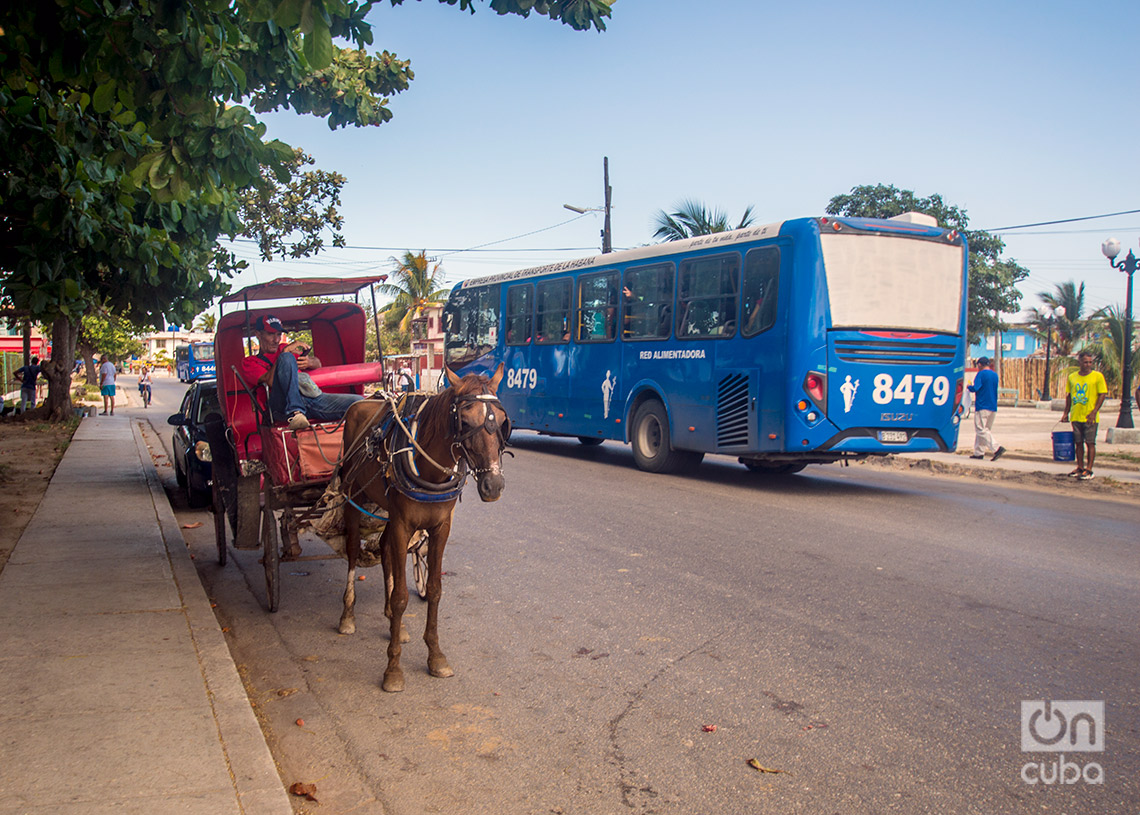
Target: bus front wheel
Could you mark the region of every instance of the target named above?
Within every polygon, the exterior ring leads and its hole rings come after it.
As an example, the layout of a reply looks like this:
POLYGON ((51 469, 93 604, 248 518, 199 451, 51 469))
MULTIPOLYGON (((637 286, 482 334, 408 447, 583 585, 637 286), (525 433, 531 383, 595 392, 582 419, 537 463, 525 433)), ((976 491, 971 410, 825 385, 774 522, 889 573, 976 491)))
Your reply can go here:
POLYGON ((660 473, 669 473, 694 467, 702 460, 704 454, 697 452, 677 450, 672 447, 667 414, 662 404, 656 401, 648 401, 641 405, 635 413, 631 437, 632 448, 635 461, 639 469, 649 472, 660 473))

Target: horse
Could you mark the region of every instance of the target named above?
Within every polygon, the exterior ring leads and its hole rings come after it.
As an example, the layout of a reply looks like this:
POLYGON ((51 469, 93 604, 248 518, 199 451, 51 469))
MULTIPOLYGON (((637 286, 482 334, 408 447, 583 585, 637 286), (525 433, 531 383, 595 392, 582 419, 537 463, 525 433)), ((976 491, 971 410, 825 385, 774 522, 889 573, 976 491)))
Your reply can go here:
POLYGON ((501 363, 492 377, 472 373, 461 378, 445 367, 449 388, 425 400, 409 424, 395 413, 394 403, 369 399, 355 403, 345 415, 344 450, 341 465, 341 490, 346 499, 344 505, 348 570, 343 610, 338 629, 343 634, 355 633, 355 596, 356 566, 360 553, 360 521, 364 503, 376 504, 388 517, 380 542, 385 588, 385 614, 390 624, 390 641, 382 688, 389 692, 403 691, 405 683, 400 663, 401 643, 410 640, 401 623, 407 604, 406 555, 409 538, 420 529, 428 534, 427 620, 423 637, 429 651, 428 666, 431 676, 448 677, 455 674, 438 644, 438 616, 443 552, 450 532, 454 511, 468 474, 475 476, 479 496, 485 503, 498 500, 503 490, 502 458, 510 431, 510 421, 496 394, 504 369, 501 363))

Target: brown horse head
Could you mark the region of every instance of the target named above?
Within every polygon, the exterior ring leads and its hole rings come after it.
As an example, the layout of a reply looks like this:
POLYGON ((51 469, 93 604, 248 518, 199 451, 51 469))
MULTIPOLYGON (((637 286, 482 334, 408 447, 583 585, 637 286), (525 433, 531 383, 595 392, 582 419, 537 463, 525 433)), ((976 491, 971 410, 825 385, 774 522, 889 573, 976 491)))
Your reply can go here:
POLYGON ((461 378, 445 367, 446 376, 451 387, 451 409, 455 442, 462 450, 471 473, 475 476, 480 499, 486 502, 497 501, 506 485, 502 473, 502 456, 510 431, 510 420, 495 393, 505 371, 501 363, 492 377, 478 374, 469 374, 461 378))

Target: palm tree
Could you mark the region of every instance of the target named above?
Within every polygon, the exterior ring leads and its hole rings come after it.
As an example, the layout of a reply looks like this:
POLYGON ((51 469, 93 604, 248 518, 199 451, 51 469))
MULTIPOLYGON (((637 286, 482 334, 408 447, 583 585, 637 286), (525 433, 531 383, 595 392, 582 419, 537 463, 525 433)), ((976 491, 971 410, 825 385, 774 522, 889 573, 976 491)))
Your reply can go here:
POLYGON ((215 332, 217 325, 217 315, 209 312, 206 312, 198 316, 195 325, 195 329, 207 333, 211 333, 215 332))
POLYGON ((743 228, 753 223, 752 204, 747 207, 739 223, 734 227, 730 225, 726 214, 720 210, 708 210, 703 203, 690 199, 681 202, 674 213, 667 213, 663 210, 659 211, 655 217, 656 230, 654 236, 663 242, 680 240, 700 235, 705 235, 743 228))
MULTIPOLYGON (((1094 340, 1087 348, 1092 351, 1097 361, 1097 368, 1105 376, 1110 392, 1118 394, 1122 385, 1124 334, 1125 311, 1119 306, 1110 306, 1098 312, 1099 318, 1095 321, 1096 335, 1094 340)), ((1137 382, 1140 374, 1140 354, 1135 346, 1131 357, 1132 379, 1133 383, 1137 382)))
POLYGON ((420 317, 427 308, 444 305, 448 296, 448 291, 444 286, 444 274, 441 263, 431 265, 426 255, 426 250, 416 253, 406 250, 401 258, 392 258, 393 267, 389 281, 377 287, 381 293, 391 296, 394 301, 382 311, 391 324, 397 324, 402 332, 408 332, 413 319, 420 317))
MULTIPOLYGON (((1088 316, 1084 315, 1085 284, 1076 285, 1074 280, 1055 285, 1055 292, 1038 292, 1038 297, 1050 308, 1064 307, 1065 315, 1053 318, 1055 342, 1058 357, 1070 356, 1083 342, 1102 312, 1098 311, 1088 316)), ((1044 337, 1047 322, 1042 309, 1033 309, 1032 323, 1038 328, 1039 337, 1044 337)))

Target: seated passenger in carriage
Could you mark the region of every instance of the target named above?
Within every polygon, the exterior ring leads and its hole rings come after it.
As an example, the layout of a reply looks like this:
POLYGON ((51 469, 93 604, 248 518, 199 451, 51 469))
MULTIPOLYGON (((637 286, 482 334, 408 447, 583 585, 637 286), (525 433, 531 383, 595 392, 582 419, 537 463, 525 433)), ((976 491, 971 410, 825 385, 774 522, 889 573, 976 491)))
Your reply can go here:
POLYGON ((276 316, 266 315, 255 319, 254 328, 259 344, 259 353, 243 358, 240 371, 242 377, 249 386, 266 385, 269 389, 269 408, 273 415, 287 417, 290 430, 300 430, 309 427, 310 421, 340 421, 351 405, 363 397, 355 394, 325 394, 303 372, 322 367, 319 359, 312 355, 309 347, 300 342, 282 343, 283 325, 276 316))

